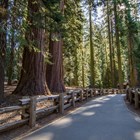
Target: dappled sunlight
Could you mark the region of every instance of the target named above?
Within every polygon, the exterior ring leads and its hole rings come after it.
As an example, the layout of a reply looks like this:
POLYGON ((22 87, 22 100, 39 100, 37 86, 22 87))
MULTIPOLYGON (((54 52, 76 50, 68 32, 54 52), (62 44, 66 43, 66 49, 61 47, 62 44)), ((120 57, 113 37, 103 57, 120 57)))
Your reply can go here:
POLYGON ((53 140, 54 138, 54 133, 50 132, 43 132, 45 133, 41 133, 30 138, 30 137, 25 140, 53 140))
POLYGON ((102 106, 101 104, 95 104, 87 106, 87 109, 94 108, 102 106))
POLYGON ((96 99, 92 102, 95 102, 100 103, 98 102, 102 103, 106 103, 105 102, 110 100, 110 98, 106 97, 101 97, 96 99))
POLYGON ((103 105, 100 104, 95 104, 91 105, 87 105, 86 107, 82 107, 75 112, 73 112, 74 115, 78 114, 82 114, 80 113, 85 114, 83 112, 89 109, 99 107, 103 105))
POLYGON ((84 112, 80 115, 85 116, 91 116, 95 115, 95 112, 84 112))
POLYGON ((72 113, 75 115, 75 114, 79 114, 83 112, 89 108, 86 107, 79 107, 81 108, 72 113))
POLYGON ((98 98, 97 98, 93 101, 99 101, 107 97, 100 97, 98 98))
MULTIPOLYGON (((105 103, 110 100, 117 95, 107 95, 109 96, 105 96, 99 97, 91 101, 92 102, 95 104, 96 102, 97 104, 100 103, 102 104, 105 103)), ((88 104, 87 103, 87 105, 88 105, 88 104)), ((101 106, 101 105, 100 104, 100 106, 101 106)), ((98 107, 98 106, 97 105, 97 107, 98 107)))
POLYGON ((60 128, 64 128, 70 126, 72 123, 72 119, 67 117, 68 118, 64 118, 52 124, 52 126, 59 127, 60 128))
POLYGON ((28 139, 25 140, 76 140, 108 140, 140 140, 140 117, 131 115, 129 113, 125 108, 124 103, 119 101, 120 99, 122 102, 122 97, 119 95, 115 96, 108 96, 95 99, 97 100, 91 101, 89 102, 77 109, 68 115, 59 119, 50 125, 38 131, 28 139), (103 101, 104 103, 101 102, 103 101))
POLYGON ((135 121, 136 121, 140 123, 140 117, 138 116, 136 116, 134 117, 135 121))
POLYGON ((111 99, 107 98, 105 99, 103 99, 103 101, 107 101, 111 99))
POLYGON ((135 136, 136 140, 140 140, 140 131, 134 133, 134 138, 135 136))
POLYGON ((124 95, 126 94, 121 94, 122 97, 126 96, 124 95))
POLYGON ((108 97, 115 97, 117 95, 108 95, 108 97))
POLYGON ((105 103, 107 101, 103 100, 99 100, 101 101, 96 101, 96 103, 105 103))

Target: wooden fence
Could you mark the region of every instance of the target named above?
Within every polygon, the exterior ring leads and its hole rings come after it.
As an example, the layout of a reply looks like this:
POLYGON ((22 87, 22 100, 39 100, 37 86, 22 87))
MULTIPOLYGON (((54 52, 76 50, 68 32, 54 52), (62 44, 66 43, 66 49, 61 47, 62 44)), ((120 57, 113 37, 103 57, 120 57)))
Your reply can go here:
POLYGON ((140 107, 140 89, 136 88, 138 89, 134 88, 130 88, 126 90, 126 99, 131 103, 129 104, 133 104, 136 110, 137 109, 140 107))
MULTIPOLYGON (((18 127, 25 124, 28 124, 31 128, 35 126, 36 122, 36 120, 40 118, 41 114, 47 114, 47 115, 54 112, 58 112, 62 114, 64 113, 64 110, 71 106, 75 107, 76 102, 80 102, 88 100, 88 98, 92 98, 98 96, 106 95, 111 94, 115 94, 125 92, 125 90, 121 91, 120 91, 117 89, 83 89, 79 90, 70 90, 70 91, 66 93, 62 93, 58 95, 45 96, 33 97, 28 98, 19 100, 19 104, 18 106, 14 106, 8 107, 0 108, 0 115, 6 113, 18 111, 20 112, 20 120, 14 121, 15 122, 5 123, 5 124, 0 126, 0 132, 6 131, 13 128, 18 127), (37 104, 45 101, 46 102, 51 102, 53 103, 49 106, 39 109, 37 109, 37 104)), ((133 97, 131 97, 131 100, 133 100, 133 97)), ((132 94, 131 96, 133 96, 132 94)))

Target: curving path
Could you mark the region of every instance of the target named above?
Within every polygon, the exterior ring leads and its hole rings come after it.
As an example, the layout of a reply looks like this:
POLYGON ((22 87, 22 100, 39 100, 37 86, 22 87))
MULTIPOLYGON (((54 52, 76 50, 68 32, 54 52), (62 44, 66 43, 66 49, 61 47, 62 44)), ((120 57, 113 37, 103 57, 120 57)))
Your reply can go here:
POLYGON ((81 107, 77 109, 72 113, 46 126, 39 130, 38 130, 22 139, 23 140, 140 140, 140 118, 129 112, 123 100, 123 95, 109 95, 107 96, 99 97, 90 101, 81 107))

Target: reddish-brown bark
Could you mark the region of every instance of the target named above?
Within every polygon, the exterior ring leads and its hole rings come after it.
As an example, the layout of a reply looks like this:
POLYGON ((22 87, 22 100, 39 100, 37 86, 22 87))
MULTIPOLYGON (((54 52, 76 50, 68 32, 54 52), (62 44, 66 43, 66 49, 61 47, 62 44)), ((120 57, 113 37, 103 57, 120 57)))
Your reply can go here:
POLYGON ((48 64, 47 67, 47 83, 49 88, 52 92, 56 92, 58 93, 63 92, 65 91, 63 73, 63 62, 62 51, 62 47, 63 43, 61 37, 59 33, 53 33, 50 35, 50 39, 49 52, 51 55, 51 59, 49 60, 53 63, 52 64, 48 64), (53 37, 55 36, 59 36, 59 40, 57 41, 53 41, 52 38, 53 37))
MULTIPOLYGON (((47 83, 50 90, 50 91, 58 93, 64 92, 65 90, 64 82, 63 65, 63 53, 62 55, 63 50, 62 45, 63 47, 63 41, 61 35, 61 33, 55 32, 50 34, 50 38, 49 51, 51 55, 51 59, 49 60, 53 63, 52 64, 48 64, 47 67, 47 76, 46 74, 47 79, 47 83), (53 38, 57 38, 57 40, 55 39, 53 38)), ((60 3, 60 10, 63 15, 64 13, 64 0, 61 0, 60 3)))
POLYGON ((36 12, 40 11, 39 10, 39 3, 35 0, 28 0, 28 13, 29 11, 28 17, 28 21, 30 21, 30 24, 25 36, 26 36, 26 39, 29 45, 30 46, 25 46, 23 54, 23 59, 22 66, 21 77, 18 85, 14 93, 22 95, 35 95, 46 94, 44 95, 50 94, 46 82, 46 77, 45 73, 46 73, 44 58, 44 38, 45 36, 44 29, 39 28, 38 26, 34 24, 36 21, 34 17, 36 12), (33 45, 34 47, 31 46, 33 45), (35 49, 36 47, 36 51, 35 49))

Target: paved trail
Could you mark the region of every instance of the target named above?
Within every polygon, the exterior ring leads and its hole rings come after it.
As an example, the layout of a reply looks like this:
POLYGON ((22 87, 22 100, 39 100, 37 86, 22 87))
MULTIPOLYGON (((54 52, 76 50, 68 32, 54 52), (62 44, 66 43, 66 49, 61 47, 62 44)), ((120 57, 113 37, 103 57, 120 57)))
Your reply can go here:
POLYGON ((109 96, 100 97, 92 100, 81 107, 77 109, 77 110, 63 118, 58 120, 51 124, 31 134, 23 139, 21 140, 140 140, 140 118, 129 112, 126 107, 123 100, 123 95, 107 95, 109 96))

